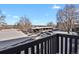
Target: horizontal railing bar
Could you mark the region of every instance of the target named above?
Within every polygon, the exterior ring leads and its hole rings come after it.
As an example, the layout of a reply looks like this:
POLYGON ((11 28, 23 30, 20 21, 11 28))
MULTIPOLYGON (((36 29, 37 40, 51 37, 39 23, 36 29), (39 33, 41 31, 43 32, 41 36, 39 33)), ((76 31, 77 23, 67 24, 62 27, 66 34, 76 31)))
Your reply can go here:
POLYGON ((30 46, 32 42, 32 45, 35 45, 44 41, 48 39, 47 38, 53 37, 51 36, 48 37, 43 38, 36 40, 32 39, 32 40, 26 42, 20 43, 19 44, 10 46, 3 49, 0 49, 0 52, 3 51, 13 48, 20 46, 29 45, 30 46))

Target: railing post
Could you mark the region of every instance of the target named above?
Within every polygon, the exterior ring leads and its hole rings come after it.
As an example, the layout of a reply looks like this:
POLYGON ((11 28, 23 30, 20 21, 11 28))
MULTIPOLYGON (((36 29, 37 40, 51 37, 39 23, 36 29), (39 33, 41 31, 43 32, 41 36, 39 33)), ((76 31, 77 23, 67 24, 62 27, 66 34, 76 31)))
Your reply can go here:
POLYGON ((69 54, 73 53, 72 52, 72 38, 70 38, 69 45, 69 54))
POLYGON ((27 54, 28 54, 28 48, 25 48, 24 53, 27 54))
POLYGON ((41 44, 41 54, 43 54, 43 41, 41 44))
POLYGON ((45 40, 45 55, 47 52, 47 45, 45 40))
POLYGON ((67 41, 68 41, 66 36, 65 41, 65 54, 67 54, 67 41))
POLYGON ((48 55, 49 53, 49 38, 47 42, 48 42, 48 55))
POLYGON ((32 46, 31 49, 31 54, 34 54, 35 52, 34 46, 32 46))
POLYGON ((78 48, 78 39, 75 39, 75 54, 77 54, 78 50, 77 52, 78 48))
POLYGON ((36 54, 39 54, 39 44, 37 44, 36 47, 36 54))
POLYGON ((51 54, 56 54, 57 52, 57 41, 55 36, 52 36, 51 45, 51 54))
POLYGON ((56 47, 57 45, 56 49, 56 53, 59 53, 59 36, 60 35, 56 34, 56 43, 57 43, 56 47))
POLYGON ((50 54, 52 54, 52 36, 50 39, 50 54))
POLYGON ((61 35, 61 54, 63 54, 63 37, 61 35))

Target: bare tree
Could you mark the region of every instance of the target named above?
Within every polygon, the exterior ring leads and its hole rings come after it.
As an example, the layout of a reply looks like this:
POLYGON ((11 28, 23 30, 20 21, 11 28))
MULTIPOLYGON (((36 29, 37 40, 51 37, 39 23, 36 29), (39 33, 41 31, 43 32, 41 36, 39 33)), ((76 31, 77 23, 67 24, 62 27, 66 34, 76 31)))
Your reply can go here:
POLYGON ((48 22, 47 26, 53 26, 54 25, 53 22, 48 22))
POLYGON ((75 19, 76 21, 76 16, 77 16, 75 11, 77 10, 75 5, 69 4, 71 5, 67 5, 63 8, 65 9, 62 9, 58 10, 57 15, 57 26, 59 27, 60 25, 60 28, 63 27, 61 28, 65 30, 68 31, 68 33, 73 30, 71 29, 74 27, 75 19))
POLYGON ((6 27, 7 23, 5 21, 6 16, 3 14, 1 10, 0 11, 0 29, 2 29, 6 27))
POLYGON ((19 22, 17 22, 16 27, 23 31, 27 31, 31 29, 31 23, 27 17, 26 16, 22 16, 22 18, 21 16, 19 22))

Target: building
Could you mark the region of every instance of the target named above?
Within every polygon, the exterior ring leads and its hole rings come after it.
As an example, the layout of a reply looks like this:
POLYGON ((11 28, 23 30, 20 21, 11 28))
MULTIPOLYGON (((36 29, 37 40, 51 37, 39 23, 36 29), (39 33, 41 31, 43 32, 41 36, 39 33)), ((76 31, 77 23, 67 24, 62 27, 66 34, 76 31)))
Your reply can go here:
POLYGON ((48 26, 42 25, 36 25, 32 26, 32 32, 35 32, 33 33, 38 32, 51 30, 54 28, 52 26, 48 26))

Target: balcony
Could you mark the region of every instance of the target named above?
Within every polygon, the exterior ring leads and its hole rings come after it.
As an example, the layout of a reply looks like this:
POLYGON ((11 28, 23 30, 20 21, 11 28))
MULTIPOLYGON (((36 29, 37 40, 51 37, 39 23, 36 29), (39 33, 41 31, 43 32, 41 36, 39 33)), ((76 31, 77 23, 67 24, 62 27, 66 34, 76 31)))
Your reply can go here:
POLYGON ((53 34, 55 35, 47 36, 47 37, 35 40, 24 41, 20 43, 16 44, 15 44, 11 46, 5 47, 7 48, 0 49, 0 54, 78 54, 79 53, 78 50, 79 46, 78 48, 79 44, 78 46, 79 43, 78 38, 79 40, 79 36, 75 35, 60 34, 59 34, 53 34))

